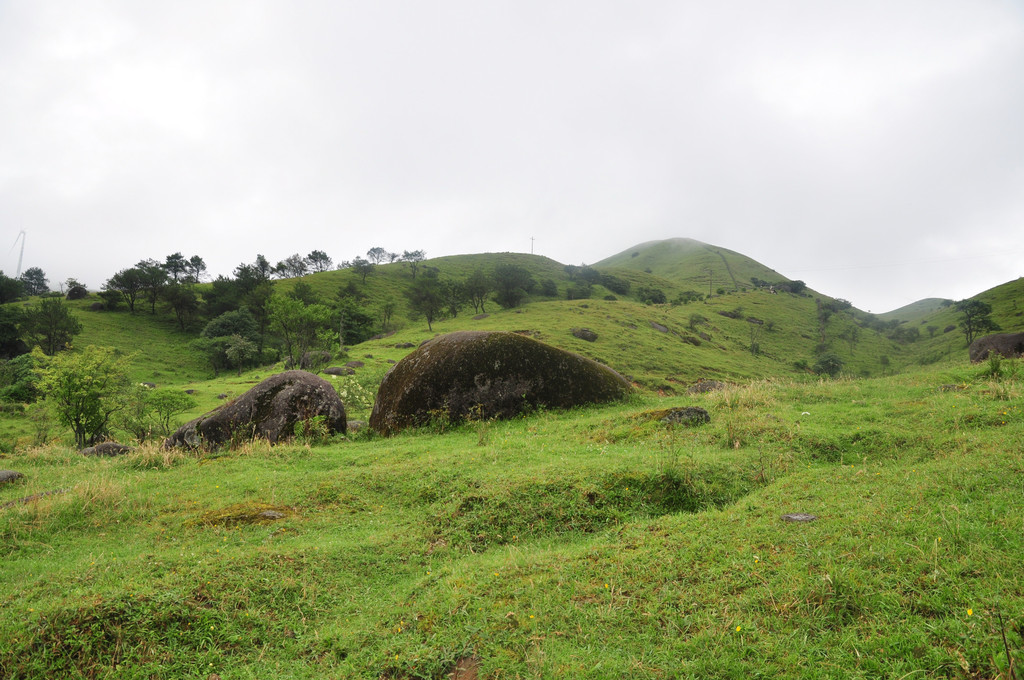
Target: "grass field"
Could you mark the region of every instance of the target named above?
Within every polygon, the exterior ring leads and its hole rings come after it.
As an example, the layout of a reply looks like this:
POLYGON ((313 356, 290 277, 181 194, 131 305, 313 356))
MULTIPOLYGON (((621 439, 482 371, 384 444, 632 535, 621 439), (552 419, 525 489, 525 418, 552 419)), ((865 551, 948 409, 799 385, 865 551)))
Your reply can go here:
POLYGON ((634 677, 1009 678, 1003 631, 1013 658, 1024 658, 1024 512, 1024 428, 1021 378, 1004 361, 1002 378, 983 375, 987 368, 956 364, 885 378, 830 381, 764 380, 701 395, 657 397, 647 392, 624 404, 566 412, 543 412, 510 422, 476 422, 451 430, 428 428, 386 439, 365 433, 321 443, 271 447, 258 444, 202 456, 146 448, 116 459, 87 459, 66 448, 18 448, 0 466, 23 472, 25 480, 0 487, 0 546, 5 593, 0 603, 0 678, 433 678, 634 677), (650 418, 651 410, 694 404, 710 411, 712 423, 698 428, 669 427, 650 418), (813 513, 813 523, 784 522, 785 513, 813 513), (16 500, 56 490, 29 503, 16 500))

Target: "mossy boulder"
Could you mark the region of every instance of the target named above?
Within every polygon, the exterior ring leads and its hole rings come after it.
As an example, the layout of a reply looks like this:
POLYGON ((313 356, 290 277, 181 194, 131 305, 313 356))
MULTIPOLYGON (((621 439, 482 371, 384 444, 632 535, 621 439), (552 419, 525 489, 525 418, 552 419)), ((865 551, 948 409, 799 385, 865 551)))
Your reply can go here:
POLYGON ((327 434, 346 433, 347 420, 344 406, 339 396, 329 382, 307 371, 291 370, 269 377, 239 397, 182 426, 165 441, 164 447, 188 446, 192 448, 220 446, 235 441, 261 438, 276 443, 290 439, 294 436, 296 423, 322 417, 327 434))
POLYGON ((1024 355, 1024 333, 1002 333, 984 336, 973 341, 969 347, 969 357, 972 362, 979 362, 988 358, 990 354, 998 354, 1005 358, 1018 358, 1024 355))
POLYGON ((407 427, 425 424, 433 417, 443 417, 455 422, 471 417, 486 418, 508 418, 539 407, 562 408, 621 399, 631 391, 629 383, 613 370, 597 362, 519 334, 506 332, 462 331, 436 337, 425 343, 391 368, 382 381, 370 419, 370 426, 379 433, 390 434, 407 427))

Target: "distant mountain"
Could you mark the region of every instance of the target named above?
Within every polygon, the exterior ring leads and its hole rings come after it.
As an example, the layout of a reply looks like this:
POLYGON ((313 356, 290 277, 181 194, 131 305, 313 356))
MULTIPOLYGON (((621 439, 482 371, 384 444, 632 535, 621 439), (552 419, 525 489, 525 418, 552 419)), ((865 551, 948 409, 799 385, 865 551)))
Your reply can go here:
POLYGON ((625 269, 645 272, 670 281, 681 287, 703 293, 714 293, 720 289, 731 292, 751 287, 753 278, 773 283, 790 281, 774 270, 746 256, 731 250, 687 238, 676 238, 643 243, 591 265, 598 269, 625 269))

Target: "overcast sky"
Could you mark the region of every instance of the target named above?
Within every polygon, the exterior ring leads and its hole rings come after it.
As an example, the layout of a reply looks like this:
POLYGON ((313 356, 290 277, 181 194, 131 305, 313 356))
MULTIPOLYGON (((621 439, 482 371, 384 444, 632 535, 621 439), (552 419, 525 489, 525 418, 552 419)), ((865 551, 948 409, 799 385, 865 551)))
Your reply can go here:
POLYGON ((392 251, 424 249, 429 257, 474 252, 531 251, 571 264, 592 263, 648 240, 688 237, 741 252, 824 293, 880 313, 928 296, 960 299, 1024 275, 1024 7, 1020 0, 636 0, 387 1, 271 0, 0 0, 0 269, 15 275, 19 232, 26 231, 23 267, 42 266, 53 285, 72 275, 96 290, 118 269, 176 252, 204 257, 212 274, 226 274, 261 253, 272 262, 320 248, 336 260, 351 259, 376 245, 392 251))

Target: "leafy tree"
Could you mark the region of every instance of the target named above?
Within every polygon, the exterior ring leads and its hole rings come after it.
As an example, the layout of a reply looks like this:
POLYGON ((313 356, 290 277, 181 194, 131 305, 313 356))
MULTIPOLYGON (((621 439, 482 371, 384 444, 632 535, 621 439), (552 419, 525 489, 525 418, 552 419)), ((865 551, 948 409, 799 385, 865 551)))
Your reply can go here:
POLYGON ((324 251, 316 250, 312 250, 306 258, 306 261, 310 269, 314 272, 324 272, 333 269, 333 260, 324 251))
POLYGON ((588 299, 592 296, 592 285, 584 280, 579 280, 571 285, 567 290, 567 300, 588 299))
POLYGON ((243 307, 237 310, 227 312, 210 321, 201 332, 201 337, 208 338, 227 337, 237 335, 254 342, 259 338, 258 323, 248 308, 243 307))
POLYGON ((632 286, 629 281, 619 277, 609 274, 601 274, 599 283, 609 290, 619 295, 628 295, 632 286))
POLYGON ((136 266, 142 284, 141 291, 145 299, 151 304, 151 313, 156 314, 156 304, 168 281, 168 274, 162 265, 151 259, 139 261, 136 266))
POLYGON ((200 283, 204 277, 208 267, 202 257, 195 255, 187 261, 186 277, 187 281, 193 283, 200 283))
POLYGON ((129 387, 125 408, 118 413, 117 422, 118 426, 132 433, 140 444, 155 434, 168 437, 177 425, 174 421, 175 417, 194 407, 197 403, 191 396, 180 390, 174 389, 151 389, 138 385, 129 387))
POLYGON ((296 253, 279 262, 274 269, 281 276, 287 278, 294 278, 306 275, 309 271, 309 266, 306 259, 296 253))
POLYGON ((180 281, 188 272, 188 262, 181 252, 176 252, 166 257, 163 267, 171 279, 176 283, 180 281))
POLYGON ((394 302, 389 300, 380 305, 377 311, 377 315, 380 322, 381 330, 382 332, 387 333, 390 329, 390 325, 397 307, 394 302))
POLYGON ((432 321, 442 318, 446 305, 445 298, 441 283, 434 277, 423 276, 411 288, 406 291, 409 306, 413 313, 424 317, 428 324, 428 330, 432 331, 432 321))
POLYGON ((831 377, 837 376, 841 371, 844 365, 843 361, 840 357, 833 353, 825 353, 819 356, 812 369, 816 373, 820 375, 827 375, 831 377))
POLYGON ((992 308, 988 303, 974 299, 966 299, 955 303, 955 310, 960 313, 960 320, 959 325, 965 334, 968 346, 976 338, 982 334, 1001 329, 991 318, 992 308))
POLYGON ((244 305, 251 313, 256 322, 258 332, 258 336, 256 340, 259 356, 263 355, 266 333, 269 326, 269 301, 273 294, 273 284, 269 281, 264 281, 245 295, 242 301, 244 305))
POLYGON ((646 304, 663 304, 668 300, 663 290, 646 286, 642 286, 636 290, 636 294, 639 301, 646 304))
MULTIPOLYGON (((346 288, 340 288, 334 310, 338 318, 339 338, 341 346, 358 344, 372 337, 375 333, 375 319, 361 304, 362 297, 351 295, 346 288)), ((388 302, 391 306, 393 311, 394 302, 388 302)))
POLYGON ((493 278, 496 292, 495 299, 500 306, 507 309, 519 306, 536 284, 528 270, 518 265, 505 264, 495 267, 493 278))
POLYGON ((186 330, 198 313, 200 305, 198 296, 191 285, 174 283, 168 286, 164 294, 164 298, 173 311, 181 329, 186 330))
POLYGON ((422 250, 404 251, 400 259, 409 266, 411 273, 412 279, 415 280, 419 268, 425 257, 425 251, 421 249, 422 250))
POLYGON ((237 367, 239 376, 244 367, 250 365, 256 360, 259 355, 257 344, 237 334, 230 336, 224 350, 225 355, 230 365, 237 367))
POLYGON ((22 338, 25 321, 25 313, 19 307, 8 305, 0 306, 0 359, 8 359, 26 353, 30 349, 22 338))
POLYGON ((23 283, 19 280, 8 277, 0 270, 0 304, 5 304, 19 299, 23 294, 24 288, 23 283))
POLYGON ((558 290, 557 283, 552 279, 548 278, 543 280, 540 285, 541 294, 546 297, 558 297, 558 290))
POLYGON ((0 363, 0 400, 9 402, 28 403, 34 402, 39 396, 38 386, 39 378, 37 371, 37 356, 31 353, 26 353, 4 362, 0 363))
POLYGON ((285 350, 293 365, 299 366, 303 355, 310 351, 324 349, 330 345, 333 338, 331 309, 321 304, 305 305, 300 301, 286 296, 274 295, 269 300, 268 308, 271 327, 280 334, 285 344, 285 350))
POLYGON ((478 269, 464 282, 464 287, 467 295, 476 313, 486 313, 485 304, 494 287, 493 281, 482 269, 478 269))
POLYGON ((25 294, 31 296, 39 296, 44 295, 49 292, 48 280, 43 270, 38 267, 30 267, 21 274, 20 279, 25 294))
POLYGON ((72 313, 61 297, 55 298, 43 298, 37 305, 27 310, 25 328, 32 343, 38 345, 46 355, 53 355, 70 345, 72 337, 82 331, 82 325, 72 313))
POLYGON ((351 268, 359 275, 361 276, 362 283, 365 284, 367 276, 374 271, 375 265, 371 262, 357 256, 352 262, 351 268))
POLYGON ((467 296, 464 284, 458 281, 450 280, 440 281, 440 289, 448 315, 452 318, 456 318, 459 310, 464 306, 467 300, 467 296))
POLYGON ((130 383, 128 371, 129 357, 118 357, 113 348, 88 346, 83 351, 61 353, 49 358, 44 357, 41 352, 36 356, 41 366, 38 370, 40 377, 39 387, 53 413, 59 422, 71 428, 78 448, 94 445, 105 437, 112 417, 126 406, 130 383))
POLYGON ((374 247, 366 252, 368 260, 374 264, 380 264, 388 258, 389 254, 383 247, 374 247))
POLYGON ((292 289, 286 294, 292 298, 301 301, 303 304, 308 305, 316 303, 319 301, 317 294, 309 284, 301 280, 296 282, 292 289))

